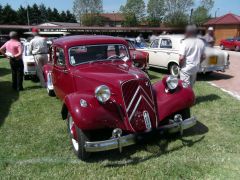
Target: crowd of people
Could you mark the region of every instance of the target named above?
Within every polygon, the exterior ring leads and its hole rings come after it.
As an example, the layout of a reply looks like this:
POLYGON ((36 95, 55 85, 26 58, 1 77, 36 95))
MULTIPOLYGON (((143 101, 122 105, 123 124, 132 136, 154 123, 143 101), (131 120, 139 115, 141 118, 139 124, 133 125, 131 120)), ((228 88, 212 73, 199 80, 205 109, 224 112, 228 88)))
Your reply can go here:
MULTIPOLYGON (((213 47, 215 42, 214 34, 214 30, 211 26, 208 30, 205 36, 199 36, 197 32, 197 27, 194 25, 187 25, 185 32, 185 38, 179 51, 180 79, 186 82, 193 87, 197 77, 197 73, 200 67, 201 62, 205 59, 205 46, 213 47)), ((21 43, 18 36, 17 32, 13 31, 9 33, 10 40, 5 43, 0 49, 0 53, 7 57, 9 60, 12 72, 12 88, 17 91, 23 91, 23 85, 24 67, 22 57, 23 52, 21 43)), ((47 44, 46 39, 40 36, 38 29, 34 28, 32 30, 32 34, 34 37, 30 42, 30 52, 34 57, 37 69, 37 74, 39 78, 42 87, 46 87, 45 82, 43 75, 43 67, 48 61, 48 48, 47 44)), ((141 34, 136 38, 136 42, 140 44, 140 45, 144 43, 143 37, 141 34)), ((154 33, 150 38, 150 42, 154 41, 158 37, 154 33)))

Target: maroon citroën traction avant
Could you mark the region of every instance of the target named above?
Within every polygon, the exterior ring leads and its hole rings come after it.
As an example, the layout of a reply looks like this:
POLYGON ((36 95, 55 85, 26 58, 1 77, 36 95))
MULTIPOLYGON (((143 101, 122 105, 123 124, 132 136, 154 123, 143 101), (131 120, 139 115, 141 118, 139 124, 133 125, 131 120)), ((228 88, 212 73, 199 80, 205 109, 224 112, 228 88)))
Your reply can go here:
POLYGON ((195 96, 191 88, 185 83, 172 76, 166 76, 160 81, 152 85, 147 74, 135 66, 130 55, 128 44, 124 39, 107 36, 70 36, 55 40, 51 48, 51 59, 53 63, 45 66, 45 75, 47 82, 48 92, 51 96, 54 92, 57 97, 63 101, 62 111, 62 118, 67 121, 68 128, 74 152, 80 159, 84 160, 88 158, 90 153, 115 149, 123 150, 122 148, 136 143, 136 136, 140 133, 146 133, 154 130, 167 131, 171 133, 182 132, 196 124, 196 118, 190 116, 190 108, 195 102, 195 96), (109 136, 101 140, 99 130, 110 131, 109 136))

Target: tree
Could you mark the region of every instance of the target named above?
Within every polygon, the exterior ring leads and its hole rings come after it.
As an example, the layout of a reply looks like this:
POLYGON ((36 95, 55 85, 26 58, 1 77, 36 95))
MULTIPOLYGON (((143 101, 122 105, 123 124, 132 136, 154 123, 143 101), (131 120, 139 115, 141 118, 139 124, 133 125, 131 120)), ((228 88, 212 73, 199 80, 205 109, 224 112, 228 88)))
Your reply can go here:
POLYGON ((194 1, 192 0, 167 0, 166 2, 165 0, 166 15, 164 19, 165 23, 169 26, 177 27, 181 27, 186 25, 188 23, 189 15, 188 15, 191 8, 194 4, 194 1))
POLYGON ((202 0, 199 7, 194 11, 192 17, 193 23, 199 26, 203 25, 206 21, 210 19, 211 15, 210 16, 210 12, 214 5, 214 0, 202 0))
POLYGON ((82 24, 85 26, 103 26, 105 21, 107 20, 103 17, 101 16, 97 15, 99 14, 94 14, 88 13, 90 14, 86 14, 82 15, 81 20, 82 20, 82 24))
POLYGON ((200 6, 204 7, 205 9, 209 11, 214 7, 214 2, 215 4, 214 0, 201 0, 200 6))
POLYGON ((123 22, 123 26, 128 27, 133 27, 137 25, 138 23, 137 19, 134 13, 128 13, 130 14, 126 14, 124 15, 125 21, 123 22))
POLYGON ((77 22, 75 17, 68 9, 66 12, 66 22, 76 23, 77 22))
POLYGON ((201 6, 197 8, 193 13, 192 18, 192 22, 198 26, 200 26, 204 24, 210 17, 210 14, 209 16, 208 11, 205 7, 201 6))
POLYGON ((127 0, 126 4, 123 7, 123 4, 120 8, 120 10, 124 15, 126 20, 133 18, 135 16, 138 22, 139 22, 144 19, 145 13, 145 4, 143 0, 127 0))
POLYGON ((48 19, 48 14, 46 6, 44 4, 40 4, 39 8, 40 14, 40 21, 42 22, 46 22, 48 19))
POLYGON ((164 7, 165 0, 149 0, 147 7, 148 19, 149 25, 152 26, 159 26, 159 25, 162 20, 164 16, 166 11, 165 10, 165 5, 164 7))
POLYGON ((103 1, 101 0, 74 0, 73 5, 73 12, 77 20, 81 22, 81 17, 86 14, 98 14, 102 12, 103 12, 103 1))
POLYGON ((8 4, 4 6, 2 10, 2 13, 1 18, 4 24, 17 24, 17 18, 18 20, 16 12, 13 10, 9 4, 8 4))

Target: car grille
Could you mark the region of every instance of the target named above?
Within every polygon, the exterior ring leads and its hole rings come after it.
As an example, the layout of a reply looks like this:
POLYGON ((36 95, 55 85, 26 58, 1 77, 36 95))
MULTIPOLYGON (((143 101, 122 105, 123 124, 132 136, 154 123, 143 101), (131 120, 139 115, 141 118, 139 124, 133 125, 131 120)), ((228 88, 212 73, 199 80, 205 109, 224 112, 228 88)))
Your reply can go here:
POLYGON ((156 118, 156 114, 153 96, 152 93, 151 84, 149 80, 143 79, 136 79, 138 80, 133 80, 127 81, 122 84, 122 90, 126 111, 128 118, 129 121, 131 125, 135 131, 145 131, 149 129, 149 125, 148 127, 144 118, 144 112, 148 112, 151 123, 150 128, 155 128, 157 119, 156 118))

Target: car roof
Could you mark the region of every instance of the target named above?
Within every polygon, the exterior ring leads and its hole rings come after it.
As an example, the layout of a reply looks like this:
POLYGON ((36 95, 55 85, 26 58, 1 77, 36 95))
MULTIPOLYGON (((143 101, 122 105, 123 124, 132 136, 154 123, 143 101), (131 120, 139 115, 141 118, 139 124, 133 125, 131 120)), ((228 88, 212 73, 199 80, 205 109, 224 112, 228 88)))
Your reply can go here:
POLYGON ((122 44, 127 45, 127 42, 122 38, 109 36, 97 35, 77 35, 73 36, 67 36, 56 39, 53 41, 53 45, 57 45, 69 47, 83 45, 87 45, 104 44, 122 44))
POLYGON ((158 38, 171 38, 180 39, 184 39, 185 35, 184 37, 184 34, 174 34, 172 35, 159 35, 158 38))

